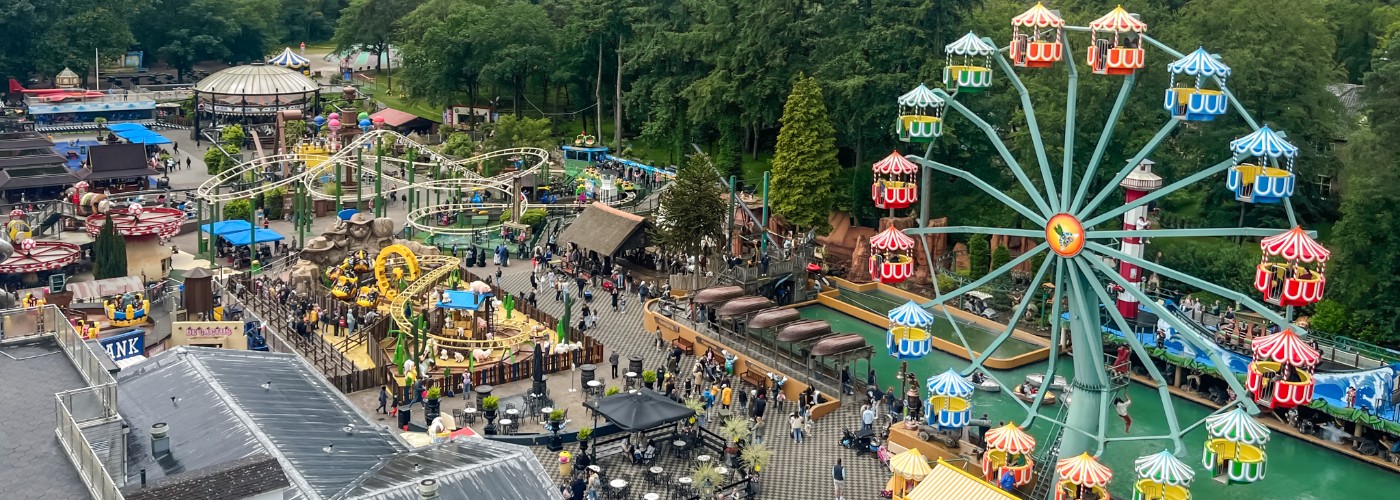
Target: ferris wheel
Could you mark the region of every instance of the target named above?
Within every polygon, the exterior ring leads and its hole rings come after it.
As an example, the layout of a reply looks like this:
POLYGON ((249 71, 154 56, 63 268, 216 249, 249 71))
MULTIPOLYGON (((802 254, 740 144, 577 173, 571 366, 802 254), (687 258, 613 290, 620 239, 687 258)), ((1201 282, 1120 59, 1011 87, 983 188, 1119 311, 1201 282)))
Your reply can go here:
MULTIPOLYGON (((1318 357, 1299 337, 1304 331, 1291 323, 1293 307, 1320 301, 1325 285, 1323 265, 1329 255, 1298 222, 1289 198, 1295 186, 1294 161, 1299 151, 1279 132, 1257 124, 1225 85, 1231 68, 1203 48, 1184 54, 1148 36, 1146 23, 1120 7, 1084 26, 1070 26, 1056 13, 1039 4, 1012 20, 1013 33, 1008 47, 971 33, 948 45, 942 89, 919 85, 898 99, 897 134, 903 142, 928 145, 923 156, 894 154, 876 164, 872 197, 879 208, 904 208, 920 202, 921 227, 903 231, 910 236, 956 233, 1043 239, 1041 244, 960 288, 943 293, 921 307, 941 309, 973 360, 959 375, 978 373, 996 379, 983 365, 1011 335, 1036 294, 1026 292, 1016 305, 1005 330, 980 354, 975 353, 945 305, 1041 255, 1047 256, 1030 283, 1053 283, 1051 345, 1069 345, 1073 352, 1073 402, 1059 418, 1038 413, 1054 375, 1059 349, 1050 349, 1048 369, 1031 403, 1015 400, 1027 413, 1019 423, 988 433, 988 478, 995 481, 1005 472, 1018 484, 1030 483, 1033 465, 1026 459, 1035 442, 1022 430, 1042 419, 1059 429, 1048 451, 1056 466, 1043 469, 1058 498, 1075 498, 1086 489, 1103 489, 1113 474, 1095 460, 1116 439, 1106 435, 1106 416, 1111 415, 1113 396, 1126 385, 1126 376, 1106 367, 1100 319, 1104 313, 1140 360, 1151 359, 1131 324, 1142 310, 1153 313, 1222 370, 1228 370, 1218 346, 1171 309, 1142 291, 1145 273, 1153 273, 1235 301, 1277 325, 1279 333, 1255 340, 1248 390, 1231 374, 1222 377, 1240 399, 1200 423, 1179 423, 1165 379, 1152 362, 1144 363, 1163 405, 1169 431, 1164 435, 1131 437, 1170 443, 1169 451, 1139 459, 1134 485, 1144 498, 1188 498, 1192 471, 1176 458, 1187 456, 1183 435, 1204 424, 1209 432, 1201 464, 1208 470, 1237 484, 1262 479, 1268 429, 1251 419, 1261 406, 1285 409, 1311 400, 1310 372, 1318 357), (1142 258, 1147 238, 1243 237, 1264 237, 1254 284, 1260 300, 1142 258), (1284 205, 1291 228, 1152 229, 1147 204, 1200 182, 1217 182, 1241 203, 1284 205), (1172 78, 1163 100, 1164 124, 1099 191, 1091 189, 1138 73, 1146 70, 1149 45, 1172 78), (1209 122, 1233 109, 1249 127, 1232 143, 1219 145, 1223 160, 1169 184, 1152 172, 1148 155, 1183 122, 1209 122), (928 185, 933 170, 966 180, 1040 229, 993 227, 928 227, 928 201, 916 184, 928 185), (932 144, 942 133, 965 123, 981 131, 1030 198, 1028 207, 970 172, 937 161, 932 144), (1058 175, 1045 147, 1030 96, 1016 71, 1048 71, 1063 65, 1068 72, 1064 152, 1058 175), (1095 77, 1120 77, 1123 83, 1087 165, 1077 166, 1074 160, 1078 70, 1077 56, 1095 77), (993 125, 958 101, 991 91, 994 78, 1005 78, 1018 94, 1036 158, 1020 159, 1013 156, 993 125), (1067 32, 1086 33, 1090 42, 1084 52, 1074 53, 1067 32), (1104 205, 1120 186, 1127 202, 1119 207, 1104 205), (1039 170, 1040 185, 1033 180, 1022 160, 1039 170), (1273 376, 1289 369, 1300 373, 1285 380, 1273 376), (1286 308, 1281 314, 1260 302, 1286 308)), ((894 284, 913 275, 904 265, 914 246, 884 234, 872 240, 872 273, 874 280, 894 284)), ((911 339, 900 334, 919 330, 902 324, 888 335, 892 355, 902 356, 911 339)), ((926 244, 923 257, 935 265, 926 244)), ((928 419, 942 418, 935 407, 928 419)))

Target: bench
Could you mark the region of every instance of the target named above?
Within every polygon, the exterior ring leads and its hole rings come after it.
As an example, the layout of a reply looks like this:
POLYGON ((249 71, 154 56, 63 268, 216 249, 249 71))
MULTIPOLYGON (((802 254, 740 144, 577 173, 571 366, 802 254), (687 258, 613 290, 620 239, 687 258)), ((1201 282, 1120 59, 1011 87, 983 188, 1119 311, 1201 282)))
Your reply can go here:
POLYGON ((757 388, 765 388, 768 378, 766 373, 761 373, 751 370, 745 370, 740 376, 740 378, 743 382, 751 385, 757 388))
POLYGON ((694 343, 686 339, 682 338, 678 338, 673 341, 673 345, 680 348, 688 355, 694 355, 694 343))
MULTIPOLYGON (((595 444, 592 453, 594 460, 600 461, 604 458, 608 456, 624 453, 624 448, 627 438, 623 437, 606 442, 595 444)), ((628 457, 629 462, 632 457, 628 457)))

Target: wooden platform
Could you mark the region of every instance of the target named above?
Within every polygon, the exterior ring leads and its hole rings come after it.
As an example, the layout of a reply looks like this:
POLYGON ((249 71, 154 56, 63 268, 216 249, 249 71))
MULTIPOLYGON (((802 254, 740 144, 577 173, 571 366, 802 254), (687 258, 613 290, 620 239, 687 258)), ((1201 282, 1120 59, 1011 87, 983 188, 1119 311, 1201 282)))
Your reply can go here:
POLYGON ((911 448, 918 449, 920 453, 932 460, 941 459, 978 477, 983 477, 983 471, 980 464, 975 455, 976 447, 965 441, 961 441, 962 446, 961 450, 948 448, 937 442, 920 440, 917 435, 917 431, 905 429, 903 423, 895 423, 891 428, 887 442, 887 446, 891 454, 897 454, 911 448))

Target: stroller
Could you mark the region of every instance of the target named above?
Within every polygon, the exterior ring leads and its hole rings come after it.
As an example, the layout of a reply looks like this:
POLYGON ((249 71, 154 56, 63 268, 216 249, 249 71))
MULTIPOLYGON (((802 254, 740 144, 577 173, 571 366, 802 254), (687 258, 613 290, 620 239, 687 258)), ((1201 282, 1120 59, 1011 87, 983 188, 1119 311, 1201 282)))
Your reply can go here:
POLYGON ((877 454, 882 444, 879 438, 875 435, 873 430, 864 430, 853 433, 850 429, 843 428, 840 443, 842 447, 856 451, 857 456, 868 453, 877 454))

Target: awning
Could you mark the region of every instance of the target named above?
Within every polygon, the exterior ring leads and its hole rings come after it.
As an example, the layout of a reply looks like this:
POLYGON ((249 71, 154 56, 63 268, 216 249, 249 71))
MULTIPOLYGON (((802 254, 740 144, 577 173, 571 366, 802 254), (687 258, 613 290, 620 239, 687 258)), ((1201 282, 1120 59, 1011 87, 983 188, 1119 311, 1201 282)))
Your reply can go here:
POLYGON ((904 496, 905 500, 944 500, 948 499, 971 500, 1018 500, 1016 497, 940 459, 931 472, 913 489, 904 496))
POLYGON ((410 113, 391 108, 387 108, 371 115, 371 118, 383 118, 383 124, 393 127, 399 127, 421 118, 410 113))
POLYGON ((235 246, 244 246, 259 243, 264 243, 278 241, 285 239, 280 233, 269 229, 256 228, 252 231, 244 231, 229 233, 221 235, 226 241, 235 246))
POLYGON ((144 291, 144 285, 140 276, 125 276, 93 281, 76 281, 67 283, 66 289, 73 294, 73 300, 84 300, 112 296, 132 292, 139 292, 144 291))
POLYGON ((435 306, 449 309, 454 309, 474 311, 478 310, 484 301, 489 300, 493 297, 493 293, 476 293, 458 290, 446 290, 442 297, 442 301, 435 304, 435 306))
POLYGON ((645 247, 647 238, 645 228, 649 225, 644 217, 629 213, 595 202, 583 211, 562 233, 558 239, 560 244, 573 243, 584 249, 606 256, 610 256, 627 249, 645 247))
MULTIPOLYGON (((236 219, 217 222, 212 224, 213 229, 212 232, 213 235, 223 235, 243 231, 248 231, 251 227, 251 222, 244 220, 238 220, 236 219)), ((199 227, 202 232, 211 233, 211 224, 204 224, 199 227)))
POLYGON ((584 402, 585 406, 593 409, 608 421, 613 423, 625 431, 642 431, 685 420, 695 416, 695 411, 684 405, 671 400, 653 390, 641 389, 636 392, 621 393, 605 397, 595 402, 584 402))

